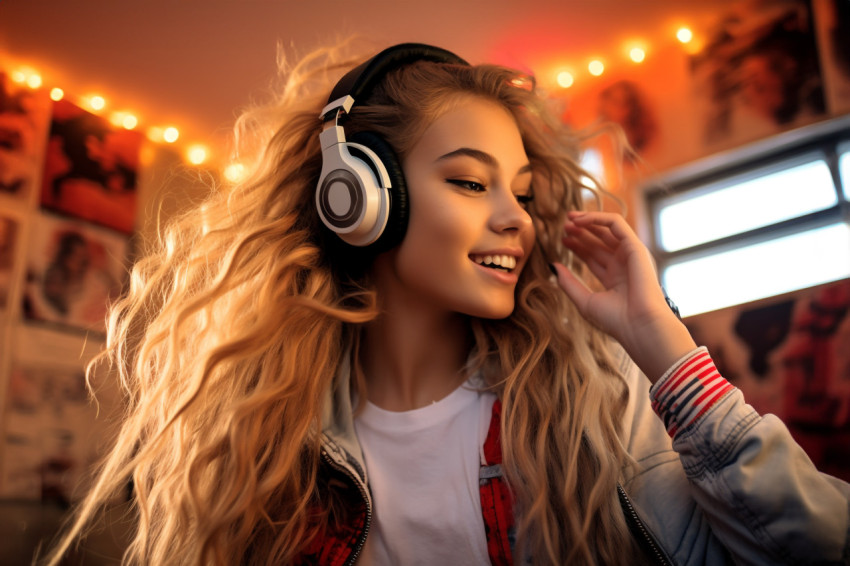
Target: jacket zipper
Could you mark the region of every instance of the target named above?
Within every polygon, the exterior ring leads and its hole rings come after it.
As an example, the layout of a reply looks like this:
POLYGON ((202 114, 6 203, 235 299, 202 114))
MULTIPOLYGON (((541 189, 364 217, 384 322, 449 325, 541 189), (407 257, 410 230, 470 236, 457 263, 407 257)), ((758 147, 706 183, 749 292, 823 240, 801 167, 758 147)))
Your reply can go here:
POLYGON ((657 542, 639 517, 636 511, 624 489, 620 484, 617 484, 617 489, 620 500, 621 506, 627 519, 642 536, 648 547, 651 551, 657 563, 663 566, 674 566, 672 562, 657 542))
POLYGON ((323 447, 321 451, 321 456, 331 467, 347 476, 357 487, 363 500, 367 504, 366 511, 366 522, 362 533, 358 541, 351 554, 344 564, 344 566, 350 566, 354 564, 361 553, 370 529, 372 515, 372 511, 368 496, 365 489, 351 471, 335 462, 323 447))

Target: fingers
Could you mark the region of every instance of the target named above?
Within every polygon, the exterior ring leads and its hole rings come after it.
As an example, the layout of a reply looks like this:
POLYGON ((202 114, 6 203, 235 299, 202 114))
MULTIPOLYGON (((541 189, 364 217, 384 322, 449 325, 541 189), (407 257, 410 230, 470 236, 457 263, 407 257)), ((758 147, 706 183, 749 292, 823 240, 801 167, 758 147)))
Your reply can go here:
POLYGON ((634 232, 623 217, 619 214, 606 212, 596 212, 572 211, 568 213, 568 220, 572 222, 575 226, 584 228, 590 231, 602 239, 605 243, 611 247, 616 247, 621 241, 638 237, 634 232))
MULTIPOLYGON (((623 250, 623 238, 616 236, 611 227, 617 219, 597 218, 579 213, 570 215, 564 226, 565 233, 562 242, 569 249, 588 266, 597 278, 603 279, 613 263, 617 261, 617 254, 623 250)), ((619 228, 617 232, 623 232, 619 228)))
POLYGON ((635 282, 645 279, 657 280, 657 274, 652 256, 622 216, 614 213, 573 211, 568 214, 568 218, 565 222, 563 244, 585 263, 592 273, 607 287, 627 277, 635 282))
POLYGON ((574 211, 567 214, 568 218, 564 225, 565 235, 563 240, 564 245, 576 252, 592 253, 597 261, 604 263, 602 256, 606 256, 610 258, 615 254, 630 255, 634 252, 640 253, 646 248, 632 229, 621 215, 612 213, 600 212, 586 212, 574 211))
POLYGON ((594 236, 567 233, 563 240, 564 245, 574 253, 591 271, 597 278, 602 279, 607 272, 609 262, 612 252, 594 236))
MULTIPOLYGON (((585 213, 575 212, 569 214, 565 227, 568 233, 583 231, 594 235, 601 242, 606 246, 613 249, 619 245, 622 238, 617 236, 612 230, 610 223, 598 220, 606 220, 608 219, 598 219, 585 213)), ((615 221, 611 219, 611 224, 615 221)))

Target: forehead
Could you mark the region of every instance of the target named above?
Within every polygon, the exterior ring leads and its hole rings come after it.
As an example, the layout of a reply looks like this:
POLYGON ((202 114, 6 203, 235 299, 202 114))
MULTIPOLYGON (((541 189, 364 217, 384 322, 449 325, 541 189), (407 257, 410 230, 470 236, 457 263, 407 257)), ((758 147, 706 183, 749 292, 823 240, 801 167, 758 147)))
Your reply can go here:
POLYGON ((493 101, 478 97, 463 97, 453 104, 426 127, 421 136, 414 146, 411 153, 435 158, 462 147, 472 148, 492 154, 500 160, 518 160, 527 161, 521 134, 515 119, 508 109, 493 101))

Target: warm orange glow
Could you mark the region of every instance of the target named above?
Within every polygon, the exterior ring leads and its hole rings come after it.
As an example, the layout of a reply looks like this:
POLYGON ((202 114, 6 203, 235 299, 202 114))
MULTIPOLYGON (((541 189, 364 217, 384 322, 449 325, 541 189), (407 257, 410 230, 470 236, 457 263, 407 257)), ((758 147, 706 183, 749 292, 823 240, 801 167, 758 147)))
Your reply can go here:
POLYGON ((11 72, 10 77, 13 82, 21 84, 25 82, 27 78, 27 74, 20 70, 16 70, 11 72))
POLYGON ((26 79, 26 83, 30 88, 34 89, 38 89, 42 84, 42 79, 40 75, 35 73, 29 75, 26 79))
POLYGON ((644 50, 638 47, 635 47, 630 50, 629 55, 631 60, 636 63, 640 63, 644 61, 646 54, 644 50))
POLYGON ((567 88, 571 87, 574 83, 574 77, 570 72, 566 71, 561 71, 557 76, 557 83, 563 88, 567 88))
POLYGON ((95 95, 89 99, 89 106, 94 110, 98 111, 104 109, 106 104, 103 97, 95 95))
POLYGON ((593 60, 588 64, 588 69, 591 74, 595 76, 600 76, 604 71, 604 64, 599 60, 593 60))
POLYGON ((676 36, 680 42, 685 44, 690 42, 693 38, 693 34, 691 30, 686 27, 682 27, 677 31, 676 36))
POLYGON ((130 130, 136 127, 138 121, 135 116, 127 112, 114 112, 110 117, 110 121, 113 125, 130 130))
POLYGON ((169 143, 174 143, 179 137, 179 132, 177 128, 173 127, 167 127, 163 132, 163 140, 169 143))
POLYGON ((156 150, 153 144, 142 144, 141 146, 139 159, 142 165, 149 166, 153 164, 156 160, 156 150))
POLYGON ((225 168, 224 172, 224 176, 231 182, 236 183, 240 181, 244 177, 245 173, 244 166, 240 163, 231 163, 225 168))
POLYGON ((191 164, 199 165, 205 162, 208 156, 207 150, 204 146, 198 145, 194 145, 189 148, 187 152, 187 157, 191 164))
POLYGON ((49 97, 54 101, 58 101, 63 99, 64 97, 64 92, 61 88, 55 87, 51 89, 49 97))
POLYGON ((158 143, 163 141, 164 137, 164 133, 162 128, 158 127, 152 127, 147 130, 147 137, 152 141, 158 143))
POLYGON ((685 44, 685 51, 691 55, 695 55, 701 52, 704 46, 705 40, 704 38, 695 36, 689 43, 685 44))

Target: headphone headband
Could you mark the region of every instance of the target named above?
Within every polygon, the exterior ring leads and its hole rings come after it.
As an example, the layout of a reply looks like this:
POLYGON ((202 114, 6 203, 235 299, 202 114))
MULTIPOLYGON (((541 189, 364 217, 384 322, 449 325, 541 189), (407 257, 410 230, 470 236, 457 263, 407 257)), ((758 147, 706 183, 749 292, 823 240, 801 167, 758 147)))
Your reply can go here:
POLYGON ((347 72, 335 85, 321 114, 322 120, 327 120, 333 117, 331 113, 340 108, 347 113, 355 103, 367 98, 376 85, 382 80, 387 73, 420 60, 469 66, 468 62, 448 50, 424 44, 414 43, 405 43, 389 47, 368 60, 347 72))

